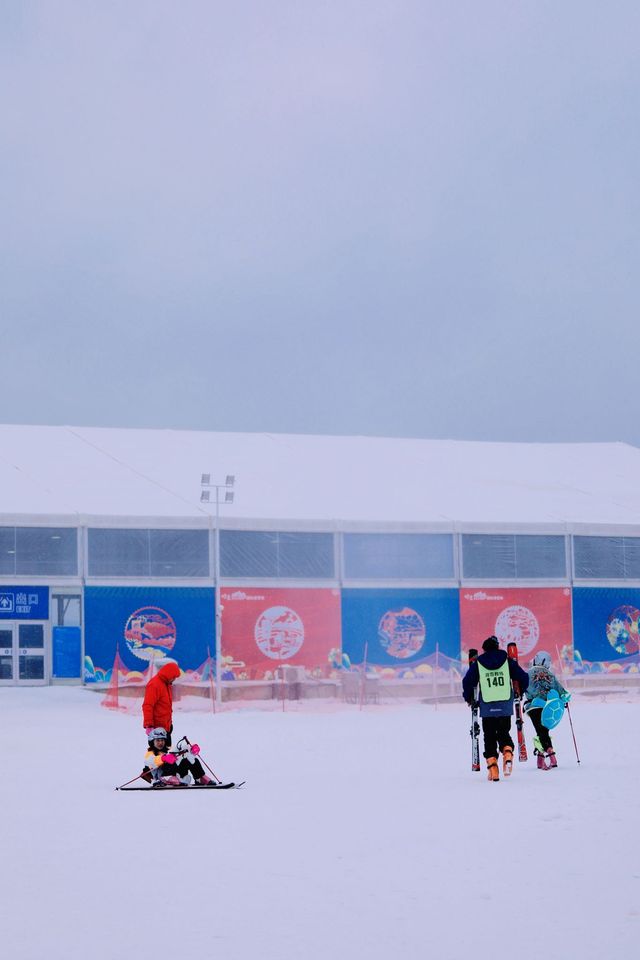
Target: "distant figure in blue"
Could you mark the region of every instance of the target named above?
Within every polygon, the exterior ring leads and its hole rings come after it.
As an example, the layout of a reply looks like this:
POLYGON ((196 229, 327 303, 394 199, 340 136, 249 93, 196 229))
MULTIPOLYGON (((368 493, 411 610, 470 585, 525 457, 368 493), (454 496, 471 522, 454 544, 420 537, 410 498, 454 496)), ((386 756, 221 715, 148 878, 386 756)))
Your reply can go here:
POLYGON ((553 673, 551 667, 552 663, 550 655, 544 651, 540 651, 535 655, 529 674, 529 684, 524 710, 532 721, 537 735, 534 739, 534 748, 537 759, 537 768, 543 770, 557 767, 557 759, 548 728, 542 722, 542 714, 544 706, 540 701, 546 701, 551 690, 556 690, 560 698, 566 704, 570 698, 570 694, 559 682, 553 673), (535 707, 533 701, 537 701, 535 707))
POLYGON ((482 645, 483 652, 470 666, 462 681, 464 699, 470 706, 476 702, 476 688, 479 688, 478 703, 482 724, 484 743, 484 756, 487 762, 488 780, 499 781, 498 753, 503 752, 503 774, 510 777, 513 767, 513 741, 510 734, 514 703, 513 680, 519 684, 521 693, 525 691, 529 684, 528 674, 500 648, 498 639, 494 636, 489 636, 482 645))

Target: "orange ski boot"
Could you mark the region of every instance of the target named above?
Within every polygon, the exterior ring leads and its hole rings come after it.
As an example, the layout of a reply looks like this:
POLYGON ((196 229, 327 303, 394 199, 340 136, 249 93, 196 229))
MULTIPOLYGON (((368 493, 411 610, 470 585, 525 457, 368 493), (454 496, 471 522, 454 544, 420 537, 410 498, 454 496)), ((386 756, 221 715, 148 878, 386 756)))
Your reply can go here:
POLYGON ((513 748, 508 745, 503 748, 502 752, 503 756, 503 771, 505 778, 511 775, 513 767, 513 748))
POLYGON ((499 781, 499 771, 498 762, 496 757, 491 757, 486 759, 487 766, 488 772, 488 781, 499 781))

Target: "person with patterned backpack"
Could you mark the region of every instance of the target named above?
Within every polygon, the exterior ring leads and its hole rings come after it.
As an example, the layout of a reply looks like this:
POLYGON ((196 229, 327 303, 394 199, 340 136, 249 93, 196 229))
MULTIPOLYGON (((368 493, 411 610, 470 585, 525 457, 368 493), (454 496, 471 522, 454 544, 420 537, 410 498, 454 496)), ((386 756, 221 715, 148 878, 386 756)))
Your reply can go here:
POLYGON ((473 661, 463 679, 463 697, 468 704, 473 705, 476 701, 476 687, 479 688, 479 706, 483 732, 485 757, 490 781, 499 781, 498 754, 502 752, 504 777, 510 776, 513 768, 513 742, 510 733, 514 704, 513 682, 517 681, 522 691, 526 690, 529 680, 527 673, 501 649, 497 637, 491 636, 486 639, 482 646, 483 653, 473 661))
MULTIPOLYGON (((552 699, 563 710, 571 697, 570 693, 563 687, 552 672, 552 662, 550 654, 545 651, 538 651, 533 659, 531 668, 528 672, 529 679, 524 710, 531 720, 536 732, 534 740, 534 752, 536 756, 538 769, 546 770, 557 767, 557 760, 549 730, 543 721, 546 706, 552 699)), ((553 727, 558 721, 556 717, 553 721, 546 720, 553 727)))

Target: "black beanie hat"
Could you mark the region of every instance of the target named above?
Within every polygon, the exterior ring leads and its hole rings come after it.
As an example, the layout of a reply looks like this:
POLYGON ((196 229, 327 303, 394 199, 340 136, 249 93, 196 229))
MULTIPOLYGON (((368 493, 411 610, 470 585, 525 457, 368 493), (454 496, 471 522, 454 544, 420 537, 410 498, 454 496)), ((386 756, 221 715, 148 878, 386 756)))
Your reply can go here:
POLYGON ((496 636, 492 635, 486 639, 483 643, 482 648, 485 652, 492 650, 499 650, 499 642, 496 636))

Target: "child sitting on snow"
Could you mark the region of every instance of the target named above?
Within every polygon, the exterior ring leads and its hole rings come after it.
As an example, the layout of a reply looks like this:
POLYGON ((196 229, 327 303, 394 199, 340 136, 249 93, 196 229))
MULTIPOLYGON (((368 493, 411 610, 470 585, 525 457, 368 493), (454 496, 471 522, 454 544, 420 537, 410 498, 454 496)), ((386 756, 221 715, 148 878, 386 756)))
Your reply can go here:
POLYGON ((150 731, 142 778, 153 785, 172 786, 188 785, 193 780, 196 784, 205 785, 212 783, 211 779, 205 775, 203 767, 198 757, 200 747, 196 744, 191 745, 186 738, 182 738, 176 746, 176 752, 166 752, 167 732, 162 728, 155 728, 150 731))
POLYGON ((532 721, 537 735, 534 739, 534 745, 538 768, 543 770, 557 767, 557 760, 548 728, 544 726, 541 719, 543 710, 542 706, 533 706, 533 700, 540 699, 546 701, 551 690, 555 690, 565 703, 570 699, 570 694, 559 682, 551 670, 551 658, 548 653, 541 651, 534 656, 531 668, 528 672, 529 678, 529 685, 526 691, 524 709, 532 721))

